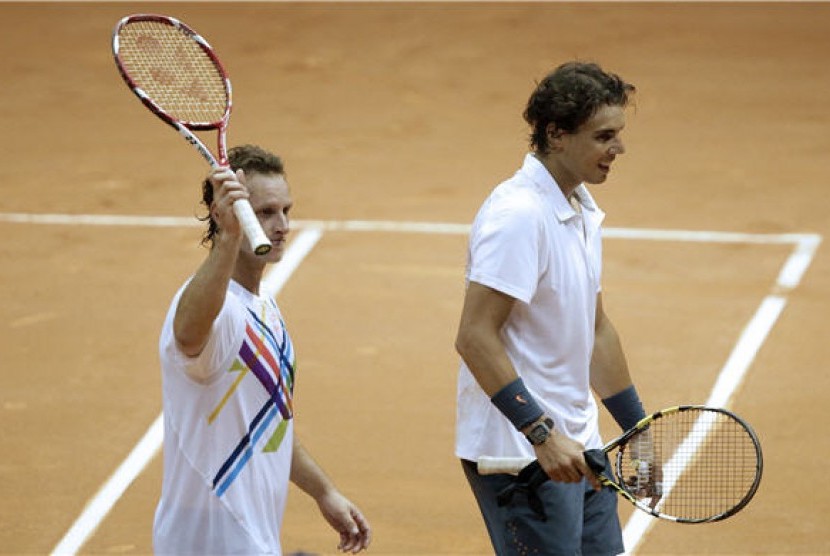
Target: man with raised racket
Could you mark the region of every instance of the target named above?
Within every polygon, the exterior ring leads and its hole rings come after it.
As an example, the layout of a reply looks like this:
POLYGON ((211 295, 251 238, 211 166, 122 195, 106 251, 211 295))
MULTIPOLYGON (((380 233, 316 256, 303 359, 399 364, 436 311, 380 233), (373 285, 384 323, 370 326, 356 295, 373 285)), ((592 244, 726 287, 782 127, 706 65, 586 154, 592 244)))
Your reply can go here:
POLYGON ((621 138, 629 95, 634 92, 634 86, 590 63, 569 62, 547 75, 531 94, 523 117, 531 127, 530 150, 518 172, 493 190, 475 217, 469 240, 466 292, 455 346, 462 358, 458 381, 456 451, 479 506, 497 555, 609 555, 624 552, 615 492, 601 486, 584 459, 584 450, 602 447, 598 426, 598 411, 591 390, 597 394, 623 429, 631 428, 645 414, 630 376, 617 333, 603 309, 601 291, 601 223, 604 216, 584 184, 604 184, 616 157, 626 152, 621 138), (476 463, 480 457, 537 458, 545 475, 534 477, 479 474, 476 463))
POLYGON ((154 550, 161 555, 281 554, 280 531, 290 480, 315 500, 324 518, 340 536, 339 550, 358 553, 370 545, 371 527, 358 508, 340 493, 294 435, 293 393, 295 378, 295 352, 280 310, 272 298, 259 295, 259 287, 266 264, 280 261, 285 248, 292 200, 281 159, 258 147, 247 145, 229 150, 229 168, 215 168, 203 183, 203 201, 208 210, 208 228, 203 240, 210 248, 202 264, 173 298, 160 338, 164 420, 164 470, 162 490, 154 521, 154 550), (251 244, 243 240, 243 232, 232 207, 238 199, 248 199, 273 247, 267 255, 256 255, 251 244))

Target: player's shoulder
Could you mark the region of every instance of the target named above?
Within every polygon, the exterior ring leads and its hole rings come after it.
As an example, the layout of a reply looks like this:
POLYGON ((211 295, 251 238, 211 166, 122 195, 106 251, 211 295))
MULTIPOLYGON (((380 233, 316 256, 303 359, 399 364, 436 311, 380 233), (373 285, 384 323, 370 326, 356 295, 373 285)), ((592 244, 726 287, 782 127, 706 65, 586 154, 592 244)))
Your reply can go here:
POLYGON ((535 219, 543 215, 545 201, 535 184, 523 179, 519 176, 515 176, 495 186, 483 207, 483 213, 488 215, 524 219, 535 219))

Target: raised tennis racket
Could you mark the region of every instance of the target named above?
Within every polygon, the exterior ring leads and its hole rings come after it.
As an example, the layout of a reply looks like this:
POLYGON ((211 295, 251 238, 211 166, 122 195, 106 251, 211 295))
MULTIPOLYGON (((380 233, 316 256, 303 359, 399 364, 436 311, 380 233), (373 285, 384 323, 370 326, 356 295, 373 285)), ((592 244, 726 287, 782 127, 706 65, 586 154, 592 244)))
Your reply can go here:
MULTIPOLYGON (((135 14, 122 18, 115 26, 112 39, 112 49, 116 64, 122 77, 133 92, 149 110, 175 129, 215 168, 227 165, 226 135, 231 109, 231 83, 215 52, 203 37, 177 19, 163 15, 135 14), (194 132, 217 130, 217 156, 212 153, 194 132)), ((268 253, 272 247, 248 200, 237 200, 232 207, 255 253, 262 255, 268 253)))
MULTIPOLYGON (((747 505, 759 488, 763 467, 762 450, 756 434, 744 420, 726 409, 701 406, 679 406, 659 411, 647 417, 600 450, 590 450, 585 453, 586 461, 604 485, 612 488, 638 508, 656 517, 681 523, 701 523, 719 521, 735 514, 747 505), (605 455, 614 463, 613 477, 605 474, 605 455)), ((511 458, 483 457, 478 460, 478 471, 483 474, 506 473, 517 474, 525 483, 538 484, 540 473, 546 476, 539 463, 531 458, 511 458)))

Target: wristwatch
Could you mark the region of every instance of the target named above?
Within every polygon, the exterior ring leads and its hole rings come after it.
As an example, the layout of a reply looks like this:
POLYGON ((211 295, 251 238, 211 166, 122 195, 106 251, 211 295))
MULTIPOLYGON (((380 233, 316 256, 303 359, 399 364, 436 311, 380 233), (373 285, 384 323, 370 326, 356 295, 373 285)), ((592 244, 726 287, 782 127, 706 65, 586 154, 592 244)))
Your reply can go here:
POLYGON ((545 442, 551 434, 554 427, 554 423, 552 419, 547 416, 544 420, 536 424, 526 435, 527 440, 533 445, 536 446, 545 442))

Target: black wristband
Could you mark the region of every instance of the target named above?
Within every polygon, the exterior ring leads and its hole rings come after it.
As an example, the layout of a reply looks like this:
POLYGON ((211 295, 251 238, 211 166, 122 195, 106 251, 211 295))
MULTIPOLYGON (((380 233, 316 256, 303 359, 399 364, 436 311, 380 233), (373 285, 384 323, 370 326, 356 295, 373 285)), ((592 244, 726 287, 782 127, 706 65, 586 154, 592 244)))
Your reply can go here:
POLYGON ((642 419, 646 417, 646 415, 635 387, 633 385, 601 401, 620 427, 624 430, 628 430, 633 427, 642 419))
POLYGON ((497 392, 490 400, 512 424, 517 430, 521 430, 539 419, 544 413, 541 408, 533 397, 528 391, 521 378, 517 378, 516 380, 510 383, 497 392))

